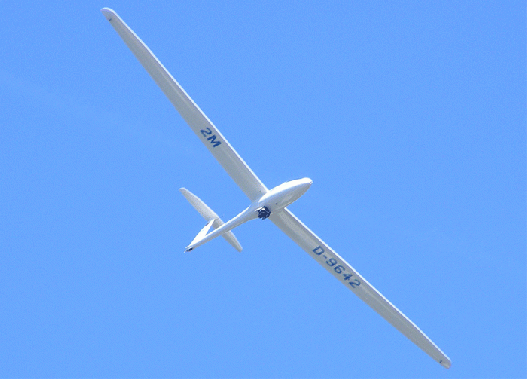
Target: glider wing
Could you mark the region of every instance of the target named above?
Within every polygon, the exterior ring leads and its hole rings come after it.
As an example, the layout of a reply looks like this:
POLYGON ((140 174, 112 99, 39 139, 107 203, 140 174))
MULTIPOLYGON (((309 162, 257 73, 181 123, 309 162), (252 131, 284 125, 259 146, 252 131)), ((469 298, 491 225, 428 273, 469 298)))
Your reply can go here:
POLYGON ((247 165, 213 124, 155 56, 152 52, 123 20, 112 9, 104 8, 101 11, 142 65, 169 99, 179 113, 229 175, 248 197, 252 201, 258 199, 267 192, 267 188, 247 165))
POLYGON ((270 220, 285 233, 314 259, 348 288, 404 335, 445 368, 450 368, 451 364, 450 360, 420 329, 369 283, 351 266, 318 237, 287 209, 280 212, 271 214, 270 220))

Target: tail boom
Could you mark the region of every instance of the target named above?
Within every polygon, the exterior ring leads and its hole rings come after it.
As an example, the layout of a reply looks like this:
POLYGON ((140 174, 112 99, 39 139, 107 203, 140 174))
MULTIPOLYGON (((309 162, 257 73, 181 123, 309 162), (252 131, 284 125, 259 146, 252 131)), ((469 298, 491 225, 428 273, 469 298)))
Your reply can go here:
MULTIPOLYGON (((206 236, 208 231, 211 227, 216 230, 222 227, 224 223, 217 214, 198 197, 186 189, 180 187, 180 191, 187 200, 202 216, 207 222, 207 224, 195 238, 185 251, 191 251, 194 247, 190 248, 190 247, 206 236)), ((242 252, 242 247, 230 229, 222 234, 222 235, 230 245, 234 247, 238 252, 242 252)))

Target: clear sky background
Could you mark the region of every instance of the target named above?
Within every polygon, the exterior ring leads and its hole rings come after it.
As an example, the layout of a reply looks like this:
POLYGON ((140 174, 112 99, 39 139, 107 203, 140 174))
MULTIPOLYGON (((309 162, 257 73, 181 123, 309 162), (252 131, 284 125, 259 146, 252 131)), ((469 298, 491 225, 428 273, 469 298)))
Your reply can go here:
POLYGON ((1 1, 0 23, 0 377, 354 378, 358 377, 461 378, 517 378, 527 376, 526 253, 526 9, 524 1, 378 2, 340 1, 159 1, 107 1, 75 2, 1 1), (205 223, 177 190, 184 186, 200 197, 226 221, 250 203, 191 131, 99 11, 104 6, 113 8, 142 38, 269 188, 294 178, 311 177, 314 185, 290 209, 410 318, 452 359, 452 369, 445 370, 389 325, 268 221, 255 220, 234 230, 245 251, 239 254, 221 238, 184 255, 183 250, 205 223))

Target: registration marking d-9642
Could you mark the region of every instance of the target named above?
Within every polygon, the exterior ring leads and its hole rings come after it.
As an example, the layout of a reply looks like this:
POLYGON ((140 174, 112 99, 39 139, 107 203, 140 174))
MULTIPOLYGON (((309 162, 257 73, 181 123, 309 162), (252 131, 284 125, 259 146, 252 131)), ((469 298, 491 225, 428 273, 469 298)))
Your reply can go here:
POLYGON ((342 279, 345 281, 353 288, 360 286, 360 281, 356 278, 354 274, 350 272, 346 272, 346 269, 340 261, 336 258, 329 258, 324 248, 320 246, 318 246, 312 250, 315 255, 320 257, 321 255, 324 259, 326 264, 333 269, 336 274, 342 275, 342 279))

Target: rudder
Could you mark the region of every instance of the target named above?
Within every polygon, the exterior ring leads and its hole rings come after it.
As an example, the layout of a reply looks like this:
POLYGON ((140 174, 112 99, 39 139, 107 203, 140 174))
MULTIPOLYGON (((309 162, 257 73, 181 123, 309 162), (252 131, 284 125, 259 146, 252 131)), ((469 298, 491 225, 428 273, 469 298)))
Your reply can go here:
MULTIPOLYGON (((207 221, 207 225, 198 234, 194 240, 199 237, 206 228, 207 232, 211 226, 215 229, 221 227, 224 223, 214 211, 208 206, 198 197, 189 191, 185 188, 180 188, 180 191, 187 200, 202 217, 207 221)), ((242 252, 242 247, 232 232, 233 231, 228 231, 222 235, 230 245, 234 247, 238 252, 242 252)))

